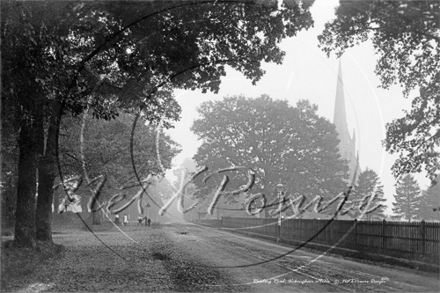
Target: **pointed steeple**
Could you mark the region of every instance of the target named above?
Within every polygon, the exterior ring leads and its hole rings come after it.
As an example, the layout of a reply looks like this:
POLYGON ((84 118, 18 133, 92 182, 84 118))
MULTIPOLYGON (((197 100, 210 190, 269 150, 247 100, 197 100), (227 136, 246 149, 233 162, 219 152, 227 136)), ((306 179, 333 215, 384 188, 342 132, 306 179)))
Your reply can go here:
POLYGON ((339 59, 339 64, 337 84, 336 93, 334 115, 334 123, 340 140, 339 147, 339 151, 342 158, 348 160, 348 166, 350 171, 350 175, 349 180, 356 176, 356 177, 360 174, 361 170, 358 163, 359 158, 356 152, 356 144, 355 131, 353 128, 353 135, 351 138, 348 126, 346 113, 343 78, 342 73, 341 59, 339 59))
POLYGON ((335 124, 337 132, 338 132, 341 143, 346 143, 352 140, 349 133, 346 114, 345 105, 344 88, 342 72, 341 59, 340 57, 339 62, 338 76, 337 83, 336 94, 333 123, 335 124))

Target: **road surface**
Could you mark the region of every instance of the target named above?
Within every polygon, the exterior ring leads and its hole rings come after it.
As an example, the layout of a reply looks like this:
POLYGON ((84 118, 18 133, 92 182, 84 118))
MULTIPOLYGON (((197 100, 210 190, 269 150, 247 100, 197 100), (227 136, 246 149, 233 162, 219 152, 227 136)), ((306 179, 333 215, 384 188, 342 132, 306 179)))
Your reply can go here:
POLYGON ((25 275, 15 275, 16 269, 13 262, 9 269, 2 267, 2 292, 40 292, 44 291, 61 292, 216 292, 439 292, 439 273, 429 273, 388 265, 345 259, 340 256, 328 256, 304 250, 300 250, 290 253, 293 248, 266 241, 252 238, 218 229, 185 223, 183 224, 163 224, 150 227, 132 225, 122 226, 103 232, 92 233, 83 229, 62 230, 54 235, 54 242, 65 246, 65 252, 61 255, 43 261, 34 268, 24 267, 25 275))
POLYGON ((163 225, 161 230, 168 239, 177 246, 180 252, 186 254, 202 267, 207 266, 215 269, 232 281, 232 285, 246 285, 251 292, 439 292, 439 274, 422 272, 404 268, 362 262, 345 259, 341 257, 332 257, 301 250, 288 254, 292 247, 281 246, 271 242, 247 237, 217 229, 191 224, 174 224, 172 225, 163 225))

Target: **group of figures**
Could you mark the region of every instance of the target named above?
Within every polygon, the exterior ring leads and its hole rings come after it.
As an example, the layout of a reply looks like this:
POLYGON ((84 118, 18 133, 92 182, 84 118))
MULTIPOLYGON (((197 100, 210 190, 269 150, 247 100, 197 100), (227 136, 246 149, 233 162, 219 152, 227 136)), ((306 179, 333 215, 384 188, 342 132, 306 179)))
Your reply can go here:
POLYGON ((141 225, 144 220, 145 222, 145 226, 150 226, 151 224, 151 219, 150 219, 146 217, 138 217, 138 225, 141 225))
MULTIPOLYGON (((146 217, 138 217, 138 225, 143 224, 141 223, 145 221, 145 225, 148 226, 152 225, 151 224, 151 219, 149 219, 146 217)), ((128 216, 125 214, 124 213, 122 224, 123 225, 125 226, 128 225, 128 216)), ((119 225, 120 223, 119 215, 117 214, 115 217, 115 221, 114 221, 116 225, 119 225)))

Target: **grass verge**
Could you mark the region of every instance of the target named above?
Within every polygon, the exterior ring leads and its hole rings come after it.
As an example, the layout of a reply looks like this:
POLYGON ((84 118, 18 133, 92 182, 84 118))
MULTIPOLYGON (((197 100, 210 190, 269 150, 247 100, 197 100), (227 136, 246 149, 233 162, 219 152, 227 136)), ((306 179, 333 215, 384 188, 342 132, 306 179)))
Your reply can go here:
POLYGON ((14 286, 17 284, 23 283, 32 273, 38 267, 48 260, 55 258, 61 257, 64 247, 60 245, 52 243, 37 241, 36 249, 30 248, 25 248, 15 247, 13 244, 13 240, 9 240, 2 242, 1 261, 1 292, 10 291, 7 289, 14 286))

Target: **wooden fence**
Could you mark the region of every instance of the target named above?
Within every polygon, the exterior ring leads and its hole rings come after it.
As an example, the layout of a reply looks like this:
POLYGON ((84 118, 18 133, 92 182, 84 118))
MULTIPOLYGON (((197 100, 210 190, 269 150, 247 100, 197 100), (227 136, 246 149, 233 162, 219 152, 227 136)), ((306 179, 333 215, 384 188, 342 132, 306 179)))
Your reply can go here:
POLYGON ((199 220, 198 223, 239 231, 255 233, 291 242, 304 242, 320 244, 355 250, 361 252, 371 252, 384 255, 412 258, 431 258, 438 263, 439 256, 440 222, 410 222, 380 221, 359 221, 302 219, 288 219, 283 221, 279 230, 277 218, 241 218, 225 217, 220 220, 199 220))

